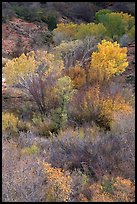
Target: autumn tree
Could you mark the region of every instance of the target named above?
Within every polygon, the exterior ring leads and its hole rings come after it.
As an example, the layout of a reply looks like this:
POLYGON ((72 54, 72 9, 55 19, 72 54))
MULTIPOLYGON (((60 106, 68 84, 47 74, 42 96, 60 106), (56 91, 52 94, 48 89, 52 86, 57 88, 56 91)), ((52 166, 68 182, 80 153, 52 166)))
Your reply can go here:
POLYGON ((54 55, 50 53, 37 51, 35 54, 35 52, 31 52, 27 54, 22 54, 19 58, 15 58, 7 62, 6 65, 4 69, 4 75, 6 79, 7 83, 7 84, 12 85, 20 84, 23 89, 22 90, 30 97, 35 101, 41 114, 46 114, 47 111, 52 107, 52 103, 54 103, 56 99, 55 98, 53 93, 52 95, 52 91, 57 79, 61 76, 61 73, 64 68, 63 63, 62 61, 57 59, 54 55))
POLYGON ((113 76, 117 74, 120 74, 125 71, 126 67, 128 66, 127 57, 127 48, 125 47, 121 48, 119 44, 116 42, 112 42, 104 40, 102 40, 101 43, 99 43, 97 47, 97 51, 93 52, 91 58, 91 64, 88 75, 88 78, 91 83, 97 82, 100 84, 102 84, 108 82, 111 78, 113 76))

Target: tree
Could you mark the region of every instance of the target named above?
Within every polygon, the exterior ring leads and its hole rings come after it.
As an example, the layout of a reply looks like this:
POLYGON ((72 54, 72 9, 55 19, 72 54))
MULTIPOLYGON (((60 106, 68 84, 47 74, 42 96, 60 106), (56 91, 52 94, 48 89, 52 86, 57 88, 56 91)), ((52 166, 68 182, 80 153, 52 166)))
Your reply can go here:
POLYGON ((117 74, 119 74, 125 71, 125 69, 128 65, 127 58, 127 48, 125 47, 121 48, 119 44, 116 42, 112 42, 104 40, 103 40, 97 45, 98 50, 92 53, 91 60, 91 65, 89 70, 88 77, 90 82, 97 82, 100 84, 107 82, 111 77, 117 74))

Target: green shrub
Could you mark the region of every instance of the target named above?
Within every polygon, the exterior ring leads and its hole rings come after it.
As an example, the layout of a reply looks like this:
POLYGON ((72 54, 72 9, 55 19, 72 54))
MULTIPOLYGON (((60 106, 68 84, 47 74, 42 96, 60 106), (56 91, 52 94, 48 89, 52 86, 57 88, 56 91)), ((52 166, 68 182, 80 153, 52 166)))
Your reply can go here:
POLYGON ((112 11, 108 9, 103 9, 99 10, 97 13, 96 11, 95 17, 97 22, 101 22, 101 20, 102 16, 103 16, 109 13, 112 13, 112 11))
POLYGON ((55 16, 51 14, 49 15, 48 15, 45 22, 47 23, 48 27, 48 28, 50 31, 54 30, 57 26, 57 20, 56 16, 55 16))
POLYGON ((67 105, 69 101, 70 100, 73 93, 73 87, 72 82, 70 78, 71 77, 65 76, 59 79, 58 80, 56 84, 55 91, 55 95, 56 93, 59 98, 59 106, 58 108, 53 110, 52 117, 53 122, 55 131, 61 130, 60 129, 65 127, 66 124, 68 119, 67 112, 67 105))
POLYGON ((33 125, 32 129, 35 133, 41 136, 45 136, 47 137, 51 136, 51 132, 53 129, 53 125, 51 120, 45 118, 38 114, 34 114, 32 120, 32 127, 33 125))
POLYGON ((35 145, 33 144, 32 146, 21 149, 21 153, 24 154, 30 154, 28 155, 38 154, 39 152, 39 148, 35 145))
POLYGON ((20 6, 14 6, 13 9, 15 13, 18 17, 28 21, 32 22, 38 19, 37 18, 35 11, 28 7, 20 6))
POLYGON ((120 40, 118 39, 122 36, 132 28, 135 23, 135 18, 127 13, 119 12, 121 13, 115 12, 109 12, 105 10, 105 12, 101 10, 102 11, 98 11, 96 14, 98 21, 98 22, 103 23, 107 31, 107 36, 108 36, 114 40, 120 40), (102 13, 104 14, 99 14, 102 13))
POLYGON ((57 18, 55 14, 51 13, 49 13, 49 14, 45 12, 45 11, 41 9, 42 10, 40 10, 36 12, 37 20, 40 21, 41 21, 47 24, 48 25, 48 29, 51 31, 57 27, 57 18))
POLYGON ((97 24, 93 23, 83 24, 83 23, 78 26, 78 30, 75 36, 76 39, 83 39, 87 36, 93 36, 97 38, 98 39, 102 39, 104 38, 106 33, 106 29, 102 23, 97 24))
POLYGON ((135 40, 135 26, 134 26, 128 31, 127 35, 128 35, 130 40, 133 41, 135 40))

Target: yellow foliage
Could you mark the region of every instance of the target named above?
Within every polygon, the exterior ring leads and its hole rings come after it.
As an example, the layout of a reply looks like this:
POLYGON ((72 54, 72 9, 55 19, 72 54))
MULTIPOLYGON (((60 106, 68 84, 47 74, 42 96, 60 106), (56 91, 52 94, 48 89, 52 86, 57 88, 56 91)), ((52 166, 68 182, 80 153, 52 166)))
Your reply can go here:
POLYGON ((106 33, 106 29, 104 25, 101 23, 96 24, 94 23, 89 23, 87 24, 81 23, 78 27, 76 35, 75 34, 76 39, 83 39, 87 36, 94 36, 98 38, 99 38, 99 39, 104 37, 106 33))
POLYGON ((17 83, 18 79, 18 75, 23 76, 24 76, 28 73, 34 72, 36 67, 36 64, 34 52, 31 52, 25 55, 24 52, 19 58, 15 58, 11 60, 9 60, 6 64, 4 68, 4 73, 6 80, 7 84, 13 84, 17 83))
POLYGON ((78 66, 74 66, 76 67, 73 67, 67 70, 66 73, 71 79, 75 88, 79 88, 85 84, 86 82, 86 77, 85 70, 78 66))
POLYGON ((55 59, 54 55, 45 51, 41 52, 42 51, 37 51, 36 53, 34 51, 27 53, 25 56, 24 52, 20 57, 12 59, 7 62, 4 68, 4 73, 6 80, 7 84, 11 85, 19 83, 19 77, 27 77, 28 74, 36 72, 37 67, 41 64, 44 64, 45 66, 45 76, 47 76, 54 71, 54 74, 60 74, 62 70, 64 67, 63 63, 61 60, 55 59))
POLYGON ((127 58, 127 49, 126 47, 120 48, 120 45, 116 42, 112 42, 104 40, 103 40, 97 45, 98 50, 92 53, 91 61, 91 65, 89 71, 88 78, 89 76, 89 81, 95 80, 99 82, 100 83, 107 81, 114 75, 117 74, 119 74, 125 71, 125 69, 128 65, 127 58))
POLYGON ((43 163, 44 171, 45 169, 46 177, 48 182, 49 188, 47 188, 46 195, 46 201, 53 202, 51 201, 57 202, 61 201, 62 203, 63 201, 65 202, 69 201, 69 197, 71 192, 71 184, 72 180, 70 176, 70 175, 65 172, 60 168, 54 168, 48 163, 43 163))
POLYGON ((17 132, 18 128, 17 128, 19 120, 18 117, 17 117, 12 113, 7 113, 9 112, 5 113, 3 111, 2 116, 2 131, 8 131, 17 132))
POLYGON ((121 17, 125 25, 125 31, 129 31, 127 30, 131 29, 131 27, 135 24, 135 20, 134 16, 131 15, 131 14, 120 12, 121 13, 116 13, 117 15, 121 17))
POLYGON ((56 29, 54 29, 54 31, 55 35, 57 31, 57 33, 62 33, 67 37, 71 38, 72 39, 82 39, 86 37, 87 36, 95 36, 100 38, 101 36, 101 39, 104 35, 105 37, 106 31, 106 29, 102 23, 98 23, 98 24, 93 23, 83 24, 85 23, 77 24, 71 23, 63 24, 65 23, 62 23, 58 24, 56 29))
POLYGON ((61 24, 57 24, 57 28, 53 30, 56 32, 61 32, 65 34, 65 35, 73 38, 77 30, 78 26, 78 24, 70 23, 65 24, 63 23, 59 23, 61 24))
POLYGON ((118 94, 112 97, 110 96, 104 96, 106 97, 101 96, 100 90, 99 86, 95 86, 93 87, 92 87, 88 90, 85 93, 85 94, 82 105, 83 113, 83 117, 88 118, 93 118, 94 116, 94 120, 96 120, 100 126, 111 126, 111 124, 114 120, 114 113, 118 112, 125 113, 130 113, 132 110, 132 108, 125 100, 120 94, 118 94))

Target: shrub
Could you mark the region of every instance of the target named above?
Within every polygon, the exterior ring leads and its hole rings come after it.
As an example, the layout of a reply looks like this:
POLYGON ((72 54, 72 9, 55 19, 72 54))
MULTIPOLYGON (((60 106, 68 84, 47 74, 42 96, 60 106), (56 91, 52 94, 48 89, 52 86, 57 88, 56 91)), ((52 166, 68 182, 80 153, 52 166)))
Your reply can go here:
POLYGON ((38 19, 37 18, 37 17, 34 9, 30 8, 28 5, 28 7, 21 5, 23 6, 14 5, 13 8, 13 10, 18 17, 28 21, 32 22, 38 19))
POLYGON ((32 146, 21 149, 21 154, 25 154, 32 155, 30 154, 34 155, 32 154, 38 154, 39 153, 39 149, 36 145, 32 145, 32 146))
POLYGON ((45 52, 42 53, 38 51, 36 53, 32 52, 27 55, 22 55, 18 58, 12 60, 6 64, 5 69, 5 76, 8 84, 14 84, 18 83, 24 88, 23 91, 36 102, 38 108, 41 113, 41 114, 45 114, 47 110, 53 103, 51 103, 49 96, 47 98, 47 93, 48 95, 49 93, 53 100, 53 102, 56 101, 52 91, 57 79, 61 76, 61 73, 64 67, 62 61, 57 59, 53 54, 48 54, 45 52), (9 75, 10 71, 12 73, 9 75))
POLYGON ((59 45, 54 48, 55 54, 59 58, 61 58, 64 62, 64 67, 67 68, 75 66, 77 63, 78 61, 80 65, 83 66, 87 59, 90 58, 91 54, 95 48, 97 43, 97 39, 94 38, 96 37, 91 37, 91 36, 89 37, 85 37, 85 39, 81 40, 75 40, 67 42, 63 42, 59 45))
POLYGON ((98 14, 102 12, 102 10, 98 12, 97 11, 97 15, 98 21, 104 25, 107 31, 107 35, 114 40, 119 40, 120 37, 130 30, 132 26, 133 26, 135 22, 134 17, 126 13, 120 12, 121 13, 112 12, 108 12, 108 10, 106 14, 98 14))
POLYGON ((71 179, 70 175, 66 172, 62 171, 64 170, 60 168, 54 168, 48 163, 43 163, 43 167, 46 175, 47 183, 48 181, 46 188, 46 193, 45 197, 46 202, 68 202, 70 200, 71 186, 71 179))
POLYGON ((129 31, 135 24, 135 19, 131 14, 120 12, 121 13, 117 13, 117 15, 121 16, 122 19, 125 25, 125 32, 129 31))
POLYGON ((18 130, 21 131, 28 132, 26 131, 30 130, 31 126, 30 122, 22 121, 24 120, 19 120, 18 125, 18 130))
POLYGON ((48 29, 51 31, 55 29, 57 26, 57 21, 56 17, 52 15, 48 15, 47 19, 46 20, 47 26, 48 24, 48 29))
POLYGON ((72 82, 70 78, 71 77, 65 76, 63 77, 59 79, 58 79, 57 83, 55 87, 55 93, 59 98, 59 106, 58 108, 53 110, 52 117, 54 124, 55 130, 58 131, 62 126, 62 128, 66 125, 68 117, 67 114, 67 105, 69 101, 70 100, 73 93, 73 89, 72 82))
POLYGON ((73 188, 73 192, 71 198, 72 196, 72 202, 87 202, 91 200, 92 196, 91 190, 89 189, 90 185, 90 180, 89 176, 84 173, 83 173, 79 170, 75 170, 77 171, 73 171, 71 175, 72 180, 73 180, 72 184, 73 188))
POLYGON ((83 86, 86 82, 86 77, 85 70, 81 67, 77 65, 77 66, 71 68, 66 71, 66 73, 71 79, 74 86, 74 88, 79 88, 83 86))
POLYGON ((59 40, 57 36, 60 34, 58 33, 62 33, 61 37, 60 38, 60 42, 64 40, 65 41, 67 41, 79 39, 84 39, 86 37, 96 37, 98 40, 103 39, 106 33, 106 29, 102 23, 97 24, 93 23, 84 24, 84 23, 79 24, 69 23, 67 24, 58 24, 57 28, 54 31, 54 35, 53 39, 54 39, 56 43, 56 38, 59 43, 59 40))
POLYGON ((128 43, 131 41, 128 35, 126 34, 124 34, 121 38, 120 36, 119 43, 122 47, 128 46, 128 43))
POLYGON ((108 9, 103 9, 99 10, 97 13, 96 11, 95 17, 97 22, 101 22, 102 14, 103 16, 109 13, 112 13, 112 11, 108 9))
POLYGON ((128 31, 127 35, 128 35, 130 40, 133 41, 135 40, 135 26, 134 26, 128 31))
POLYGON ((36 62, 34 56, 34 52, 31 52, 27 54, 28 55, 22 54, 19 58, 15 58, 13 59, 8 61, 5 66, 4 69, 4 73, 6 78, 7 84, 11 84, 11 85, 15 84, 19 82, 19 76, 25 76, 29 73, 31 73, 35 71, 36 67, 36 62))
POLYGON ((99 40, 104 38, 106 34, 106 29, 102 23, 97 24, 93 23, 88 23, 90 24, 81 24, 78 26, 78 30, 75 36, 76 39, 83 39, 87 36, 93 36, 97 38, 99 40))
POLYGON ((21 153, 21 151, 18 147, 19 144, 14 142, 11 139, 10 143, 5 141, 3 143, 3 154, 2 173, 3 171, 2 178, 2 198, 3 202, 38 202, 45 201, 45 183, 44 185, 45 175, 43 169, 38 163, 36 154, 25 154, 21 153))
POLYGON ((8 113, 8 112, 6 113, 2 113, 2 131, 5 132, 11 136, 11 135, 14 136, 18 133, 18 125, 19 121, 18 117, 14 116, 14 114, 12 113, 8 113))
POLYGON ((69 40, 75 39, 74 38, 74 37, 77 31, 78 25, 73 23, 69 23, 65 24, 63 23, 59 23, 61 24, 57 24, 57 28, 56 29, 55 28, 53 32, 54 36, 53 38, 56 43, 56 35, 58 35, 58 33, 62 33, 63 35, 62 34, 60 40, 58 37, 58 41, 59 43, 64 40, 64 41, 69 40))
POLYGON ((135 198, 134 193, 135 195, 135 189, 134 184, 129 180, 131 179, 125 179, 121 177, 108 178, 106 175, 103 180, 101 184, 100 182, 92 184, 90 188, 91 191, 93 196, 92 197, 92 202, 134 202, 135 198))
POLYGON ((52 135, 50 133, 52 132, 54 125, 53 127, 53 122, 49 119, 44 118, 46 117, 42 117, 42 116, 37 114, 36 116, 34 113, 32 120, 32 126, 33 124, 32 131, 36 134, 41 136, 45 136, 48 137, 52 135))
POLYGON ((127 58, 127 48, 121 48, 119 44, 116 42, 112 42, 104 40, 102 40, 101 43, 99 43, 97 47, 98 49, 97 51, 92 53, 91 60, 91 67, 90 67, 88 76, 90 82, 98 82, 99 84, 104 82, 104 83, 108 81, 111 77, 117 74, 119 74, 125 71, 125 69, 128 65, 127 58))
POLYGON ((75 94, 68 109, 69 116, 71 120, 73 120, 80 125, 84 124, 86 122, 90 123, 95 122, 98 126, 103 128, 107 130, 110 130, 115 120, 114 115, 117 111, 118 112, 128 113, 132 111, 132 108, 129 103, 127 103, 125 99, 119 94, 110 95, 108 93, 103 96, 103 94, 100 89, 99 86, 93 86, 86 90, 81 90, 75 94))

